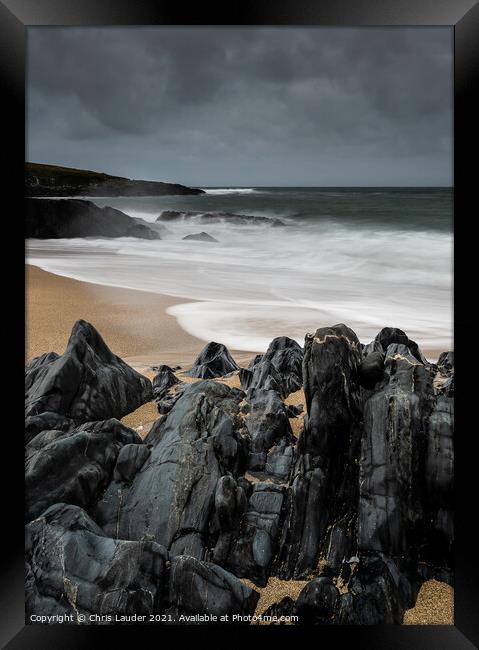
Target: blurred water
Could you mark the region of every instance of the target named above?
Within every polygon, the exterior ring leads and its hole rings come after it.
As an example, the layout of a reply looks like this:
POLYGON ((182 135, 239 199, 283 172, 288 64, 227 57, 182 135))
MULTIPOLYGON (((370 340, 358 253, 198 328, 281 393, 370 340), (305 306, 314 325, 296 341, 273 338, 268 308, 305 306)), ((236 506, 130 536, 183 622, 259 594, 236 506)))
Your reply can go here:
POLYGON ((170 294, 183 299, 170 311, 186 331, 204 340, 215 340, 239 350, 264 351, 273 336, 288 335, 303 343, 304 335, 320 326, 343 322, 353 328, 364 343, 370 340, 385 324, 402 328, 424 348, 436 351, 452 347, 452 190, 440 188, 240 188, 212 188, 206 195, 194 196, 92 199, 100 206, 111 205, 131 215, 153 222, 163 210, 220 211, 282 218, 286 224, 283 228, 266 225, 235 225, 227 222, 204 224, 199 219, 165 223, 162 240, 112 239, 29 240, 28 261, 52 272, 93 282, 170 294), (183 235, 205 231, 217 239, 218 243, 182 241, 183 235))

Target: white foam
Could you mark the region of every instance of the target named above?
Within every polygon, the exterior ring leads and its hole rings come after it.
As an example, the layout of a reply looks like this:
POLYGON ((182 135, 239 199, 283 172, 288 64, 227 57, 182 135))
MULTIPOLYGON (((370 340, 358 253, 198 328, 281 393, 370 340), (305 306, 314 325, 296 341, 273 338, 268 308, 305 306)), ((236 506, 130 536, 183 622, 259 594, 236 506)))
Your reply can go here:
POLYGON ((363 342, 370 341, 384 325, 402 328, 423 347, 430 349, 451 349, 452 335, 452 235, 441 232, 381 231, 351 229, 323 222, 285 228, 223 224, 204 224, 201 228, 217 239, 218 243, 183 241, 182 236, 198 231, 198 224, 170 222, 163 240, 141 240, 133 238, 109 239, 30 240, 27 244, 28 261, 52 272, 87 281, 178 296, 184 303, 169 309, 183 329, 205 341, 215 340, 235 349, 263 352, 274 336, 288 335, 302 343, 305 334, 321 326, 344 322, 355 330, 363 342))
POLYGON ((254 188, 200 188, 208 194, 215 195, 238 194, 249 194, 259 192, 254 188))

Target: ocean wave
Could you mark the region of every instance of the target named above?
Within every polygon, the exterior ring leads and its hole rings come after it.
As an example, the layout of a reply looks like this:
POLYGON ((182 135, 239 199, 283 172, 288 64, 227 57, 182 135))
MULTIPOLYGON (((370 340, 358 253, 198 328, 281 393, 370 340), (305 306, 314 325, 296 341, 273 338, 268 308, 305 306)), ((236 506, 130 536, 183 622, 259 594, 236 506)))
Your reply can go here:
POLYGON ((260 192, 255 188, 200 188, 208 194, 213 195, 239 194, 250 194, 260 192))
POLYGON ((206 341, 216 340, 234 348, 262 352, 273 337, 284 334, 302 341, 305 333, 323 325, 344 322, 354 329, 363 342, 369 341, 385 324, 400 327, 421 344, 440 349, 450 348, 452 328, 452 235, 440 232, 380 231, 348 228, 330 223, 303 224, 296 228, 259 228, 255 226, 234 226, 219 222, 210 224, 205 228, 219 243, 207 245, 182 239, 185 234, 195 232, 195 225, 182 222, 169 225, 169 232, 160 240, 116 239, 30 240, 27 244, 28 261, 52 272, 86 281, 177 296, 189 304, 171 312, 186 331, 206 341))

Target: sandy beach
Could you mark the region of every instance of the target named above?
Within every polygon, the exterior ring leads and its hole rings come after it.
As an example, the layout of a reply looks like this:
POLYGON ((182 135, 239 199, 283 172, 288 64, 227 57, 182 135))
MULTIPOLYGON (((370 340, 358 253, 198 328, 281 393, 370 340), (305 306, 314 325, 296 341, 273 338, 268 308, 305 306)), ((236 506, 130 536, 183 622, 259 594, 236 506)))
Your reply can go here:
MULTIPOLYGON (((204 346, 205 342, 190 335, 179 326, 175 318, 165 313, 168 307, 181 303, 182 299, 150 292, 110 287, 84 282, 53 274, 31 265, 26 265, 26 361, 47 351, 64 352, 73 324, 77 319, 84 319, 92 323, 100 333, 112 351, 136 368, 162 364, 188 366, 192 364, 195 357, 204 346)), ((254 353, 232 351, 240 364, 249 360, 254 353)))
MULTIPOLYGON (((111 287, 80 281, 51 273, 27 264, 26 269, 26 362, 45 352, 52 351, 62 354, 65 350, 72 327, 76 320, 83 319, 93 324, 100 333, 111 350, 140 372, 152 379, 156 373, 150 367, 165 364, 182 369, 176 375, 183 381, 195 381, 184 374, 206 343, 190 335, 179 326, 175 318, 165 313, 168 307, 180 303, 181 299, 150 292, 111 287)), ((141 436, 145 437, 158 415, 156 404, 151 401, 121 419, 128 426, 137 429, 141 436)), ((232 354, 239 365, 247 365, 255 353, 231 350, 232 354)), ((228 379, 223 379, 224 383, 239 386, 239 381, 236 375, 228 379)))

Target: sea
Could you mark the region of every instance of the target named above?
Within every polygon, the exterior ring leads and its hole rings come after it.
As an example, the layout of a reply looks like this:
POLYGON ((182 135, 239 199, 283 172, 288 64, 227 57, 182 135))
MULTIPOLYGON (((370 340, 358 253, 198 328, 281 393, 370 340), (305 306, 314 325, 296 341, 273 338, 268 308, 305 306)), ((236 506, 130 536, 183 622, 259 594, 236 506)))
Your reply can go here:
POLYGON ((100 206, 110 206, 153 223, 163 211, 222 212, 280 218, 286 225, 273 227, 269 224, 234 225, 226 216, 220 223, 201 223, 201 217, 164 223, 161 240, 88 238, 27 241, 27 261, 53 273, 90 282, 177 296, 179 302, 168 309, 185 331, 203 340, 220 342, 235 350, 263 352, 274 337, 286 335, 303 344, 305 334, 323 326, 344 323, 353 329, 363 343, 370 342, 384 325, 401 328, 434 358, 439 351, 453 349, 452 305, 453 299, 453 188, 407 188, 207 187, 203 195, 188 196, 88 198, 100 206), (184 236, 205 231, 218 242, 183 240, 184 236))

